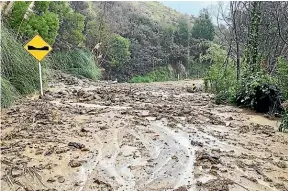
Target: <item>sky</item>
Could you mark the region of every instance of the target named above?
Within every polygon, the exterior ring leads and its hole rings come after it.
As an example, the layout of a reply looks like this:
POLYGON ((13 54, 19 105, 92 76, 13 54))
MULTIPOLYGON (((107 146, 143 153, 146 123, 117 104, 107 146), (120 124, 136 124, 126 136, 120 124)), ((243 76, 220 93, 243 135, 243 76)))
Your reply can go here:
POLYGON ((206 8, 212 5, 216 5, 217 3, 217 1, 159 1, 163 4, 167 6, 176 10, 177 11, 185 14, 186 13, 190 15, 199 16, 200 10, 204 8, 206 8))

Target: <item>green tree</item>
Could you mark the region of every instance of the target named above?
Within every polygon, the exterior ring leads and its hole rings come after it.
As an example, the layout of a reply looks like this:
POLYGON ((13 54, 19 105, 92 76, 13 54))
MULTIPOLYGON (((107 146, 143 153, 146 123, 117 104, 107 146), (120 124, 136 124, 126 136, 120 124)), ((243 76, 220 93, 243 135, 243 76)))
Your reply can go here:
POLYGON ((41 15, 48 11, 49 6, 50 2, 48 1, 35 1, 34 6, 34 12, 39 15, 41 15))
POLYGON ((185 47, 189 46, 188 45, 189 38, 189 34, 188 21, 186 19, 182 18, 181 20, 180 18, 177 29, 175 33, 175 43, 180 44, 185 47))
POLYGON ((53 44, 55 41, 59 27, 59 20, 57 14, 48 11, 49 3, 51 2, 15 2, 14 7, 11 14, 9 15, 7 20, 10 27, 23 36, 24 40, 32 37, 37 34, 41 35, 49 44, 53 44))
POLYGON ((84 41, 85 38, 83 34, 85 17, 82 14, 73 12, 69 12, 65 17, 59 32, 61 36, 62 34, 62 39, 75 46, 77 46, 84 41))
POLYGON ((197 19, 196 19, 195 23, 192 28, 191 35, 194 38, 198 39, 202 39, 211 40, 212 41, 214 37, 214 27, 210 16, 207 10, 205 8, 200 14, 199 18, 197 19))
POLYGON ((52 12, 57 14, 59 18, 60 22, 60 27, 58 32, 59 34, 57 37, 56 48, 63 49, 70 47, 77 47, 81 45, 84 42, 85 38, 83 33, 85 25, 85 16, 79 13, 73 11, 73 10, 69 5, 67 2, 51 2, 49 9, 52 12))
POLYGON ((127 61, 130 56, 130 52, 129 50, 130 44, 129 40, 117 34, 113 34, 110 43, 110 48, 108 52, 108 57, 110 62, 112 66, 120 66, 127 61))
POLYGON ((101 42, 102 43, 101 47, 105 47, 108 46, 110 37, 111 39, 111 33, 110 33, 108 25, 104 23, 101 26, 100 22, 94 20, 92 21, 88 21, 86 27, 86 46, 91 50, 94 48, 96 44, 101 42))

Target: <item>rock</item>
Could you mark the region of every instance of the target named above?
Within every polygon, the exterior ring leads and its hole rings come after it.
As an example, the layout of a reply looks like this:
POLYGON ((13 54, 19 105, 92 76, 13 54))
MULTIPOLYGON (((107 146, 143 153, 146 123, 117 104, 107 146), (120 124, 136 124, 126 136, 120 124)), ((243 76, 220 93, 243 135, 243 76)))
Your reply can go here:
POLYGON ((229 127, 231 124, 231 122, 226 122, 225 125, 227 127, 229 127))
POLYGON ((271 179, 265 175, 263 175, 264 181, 269 182, 273 182, 272 179, 271 179))
POLYGON ((188 191, 187 187, 186 186, 182 186, 178 188, 173 190, 174 191, 188 191))
POLYGON ((284 161, 280 161, 277 163, 275 164, 280 168, 284 169, 288 167, 287 166, 285 162, 284 161))
POLYGON ((175 160, 178 160, 178 157, 175 155, 174 154, 171 158, 175 160))
POLYGON ((65 178, 62 176, 58 176, 58 182, 61 183, 65 182, 65 178))
POLYGON ((203 147, 203 143, 196 141, 191 140, 191 145, 196 146, 203 147))
POLYGON ((229 116, 231 117, 228 117, 224 120, 229 121, 233 120, 233 117, 229 116))
POLYGON ((46 181, 50 183, 57 181, 53 178, 50 178, 46 181))
POLYGON ((81 149, 85 147, 85 145, 80 143, 74 142, 70 142, 69 141, 68 146, 74 147, 78 149, 81 149))
POLYGON ((105 126, 104 126, 102 126, 101 125, 100 130, 105 130, 109 128, 105 126))
POLYGON ((53 154, 54 150, 54 148, 49 148, 44 154, 44 156, 48 156, 52 154, 53 154))
POLYGON ((75 160, 71 160, 68 164, 70 167, 74 168, 78 167, 82 165, 82 162, 80 161, 75 160))
POLYGON ((89 132, 89 130, 87 130, 83 127, 82 129, 81 127, 81 132, 89 132))
POLYGON ((81 151, 90 151, 90 149, 85 147, 86 148, 81 149, 81 151))
POLYGON ((22 170, 21 170, 17 168, 13 168, 11 174, 12 172, 12 177, 14 178, 18 177, 22 175, 22 170))

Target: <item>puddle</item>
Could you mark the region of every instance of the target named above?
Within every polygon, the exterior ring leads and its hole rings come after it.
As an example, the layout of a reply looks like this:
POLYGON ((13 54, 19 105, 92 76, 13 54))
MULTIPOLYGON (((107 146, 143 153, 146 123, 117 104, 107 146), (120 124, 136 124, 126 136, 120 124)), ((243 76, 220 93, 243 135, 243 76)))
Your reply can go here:
POLYGON ((280 122, 276 120, 274 120, 268 119, 263 116, 259 115, 255 115, 256 114, 252 115, 248 115, 249 119, 250 117, 249 122, 254 123, 256 123, 262 125, 268 125, 272 127, 274 127, 274 129, 278 129, 278 128, 280 124, 280 122))

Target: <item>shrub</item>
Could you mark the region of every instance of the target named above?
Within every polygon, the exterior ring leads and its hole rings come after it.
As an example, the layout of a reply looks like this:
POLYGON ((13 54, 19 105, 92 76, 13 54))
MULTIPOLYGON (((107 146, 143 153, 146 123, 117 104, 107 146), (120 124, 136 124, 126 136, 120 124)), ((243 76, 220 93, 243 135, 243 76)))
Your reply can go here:
POLYGON ((265 112, 276 113, 281 111, 281 103, 283 100, 281 96, 281 90, 277 87, 277 83, 276 79, 269 75, 260 71, 253 74, 255 75, 250 75, 242 79, 241 84, 237 90, 236 101, 237 105, 242 106, 249 107, 256 110, 258 112, 265 112))
POLYGON ((79 49, 74 49, 76 50, 68 51, 61 51, 53 53, 49 67, 56 70, 60 70, 67 73, 73 74, 73 75, 85 77, 94 80, 98 80, 100 76, 100 71, 98 67, 97 67, 92 54, 79 49))

